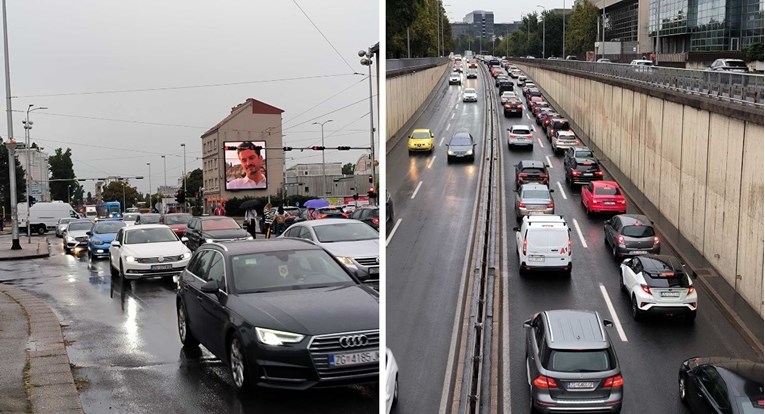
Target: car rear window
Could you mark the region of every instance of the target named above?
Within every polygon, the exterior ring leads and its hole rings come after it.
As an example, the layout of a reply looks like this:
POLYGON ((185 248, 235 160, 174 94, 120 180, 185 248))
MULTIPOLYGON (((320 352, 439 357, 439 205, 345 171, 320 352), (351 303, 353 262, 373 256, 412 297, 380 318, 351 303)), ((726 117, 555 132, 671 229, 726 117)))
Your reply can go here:
POLYGON ((622 234, 625 236, 638 238, 645 237, 652 237, 656 235, 653 228, 649 226, 625 226, 622 230, 622 234))
POLYGON ((512 131, 513 134, 520 135, 526 135, 531 134, 531 131, 529 129, 519 128, 514 128, 512 131))
POLYGON ((686 288, 690 286, 689 280, 686 274, 681 271, 672 272, 672 271, 652 273, 644 270, 643 274, 648 274, 645 278, 648 285, 655 288, 676 288, 674 287, 686 288))
POLYGON ((567 228, 559 227, 558 228, 542 229, 533 229, 527 233, 527 240, 528 244, 540 247, 548 247, 556 249, 566 246, 569 240, 567 228))
POLYGON ((595 188, 595 195, 612 196, 621 195, 621 193, 619 189, 615 187, 599 187, 595 188))
POLYGON ((538 190, 534 189, 536 190, 528 190, 522 191, 522 194, 521 198, 523 199, 527 199, 531 198, 536 199, 550 199, 549 191, 545 190, 538 190))
POLYGON ((546 369, 561 372, 599 372, 614 369, 614 364, 607 350, 601 350, 586 351, 568 350, 552 350, 548 359, 546 369))
POLYGON ((526 167, 521 170, 522 173, 531 174, 542 174, 546 172, 544 170, 540 168, 530 167, 526 167))
POLYGON ((570 129, 569 124, 567 121, 553 121, 552 124, 553 129, 560 130, 566 130, 570 129))
POLYGON ((570 135, 558 135, 558 140, 563 141, 576 141, 576 136, 570 135))
POLYGON ((577 150, 574 154, 575 157, 578 158, 593 158, 594 156, 595 155, 591 151, 577 150))
POLYGON ((581 164, 577 163, 576 170, 582 172, 592 172, 600 170, 598 164, 593 162, 594 163, 586 164, 581 164))

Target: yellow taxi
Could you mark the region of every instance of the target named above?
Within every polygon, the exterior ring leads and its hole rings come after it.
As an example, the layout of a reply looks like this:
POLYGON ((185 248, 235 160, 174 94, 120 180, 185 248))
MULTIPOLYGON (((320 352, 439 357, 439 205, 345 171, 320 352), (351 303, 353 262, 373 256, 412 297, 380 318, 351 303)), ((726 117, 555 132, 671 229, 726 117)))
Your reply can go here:
POLYGON ((410 154, 416 151, 422 151, 433 152, 434 148, 434 144, 435 140, 434 135, 429 129, 414 129, 408 138, 408 149, 410 154))

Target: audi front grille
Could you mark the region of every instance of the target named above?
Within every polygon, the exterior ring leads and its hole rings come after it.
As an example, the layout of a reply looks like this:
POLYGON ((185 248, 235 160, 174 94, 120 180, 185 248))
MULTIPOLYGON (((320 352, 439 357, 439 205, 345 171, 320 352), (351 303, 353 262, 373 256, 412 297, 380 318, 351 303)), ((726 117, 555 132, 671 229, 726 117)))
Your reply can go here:
POLYGON ((350 378, 364 375, 377 374, 379 371, 377 363, 371 364, 362 364, 345 367, 330 367, 328 359, 328 354, 337 354, 379 350, 379 330, 352 332, 335 334, 321 335, 313 337, 309 345, 309 350, 313 362, 319 377, 325 380, 333 379, 350 378), (348 338, 358 338, 362 336, 366 338, 366 345, 360 345, 361 341, 348 341, 348 338), (346 339, 343 347, 341 343, 342 338, 346 339))

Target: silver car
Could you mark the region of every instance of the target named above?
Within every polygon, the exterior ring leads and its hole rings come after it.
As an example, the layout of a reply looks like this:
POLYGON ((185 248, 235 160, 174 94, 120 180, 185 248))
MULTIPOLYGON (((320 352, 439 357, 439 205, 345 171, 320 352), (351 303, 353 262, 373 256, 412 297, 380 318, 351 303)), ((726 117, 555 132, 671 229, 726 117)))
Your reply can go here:
POLYGON ((94 222, 88 219, 77 219, 68 223, 65 231, 63 245, 65 253, 69 253, 73 250, 79 247, 86 247, 89 239, 87 233, 90 232, 94 224, 94 222))
POLYGON ((476 102, 478 101, 477 97, 477 93, 475 89, 473 88, 465 88, 463 92, 463 102, 476 102))
POLYGON ((524 184, 519 187, 516 194, 516 200, 515 207, 516 219, 519 223, 523 216, 541 214, 554 214, 555 207, 551 192, 555 192, 546 185, 542 184, 524 184))
POLYGON ((56 229, 55 235, 60 238, 63 237, 63 233, 64 233, 67 227, 67 224, 72 221, 76 219, 73 218, 60 218, 57 224, 56 229))
POLYGON ((311 220, 296 223, 289 227, 279 238, 303 238, 311 241, 327 250, 351 271, 357 271, 357 276, 366 281, 379 281, 379 233, 365 223, 357 220, 349 219, 327 219, 311 220))
POLYGON ((518 146, 524 146, 528 147, 533 150, 533 139, 532 132, 529 126, 523 125, 513 125, 511 128, 507 129, 508 135, 508 149, 518 146))
POLYGON ((551 143, 554 154, 558 155, 566 151, 568 148, 581 146, 582 144, 576 136, 574 132, 569 130, 557 130, 551 141, 551 143))

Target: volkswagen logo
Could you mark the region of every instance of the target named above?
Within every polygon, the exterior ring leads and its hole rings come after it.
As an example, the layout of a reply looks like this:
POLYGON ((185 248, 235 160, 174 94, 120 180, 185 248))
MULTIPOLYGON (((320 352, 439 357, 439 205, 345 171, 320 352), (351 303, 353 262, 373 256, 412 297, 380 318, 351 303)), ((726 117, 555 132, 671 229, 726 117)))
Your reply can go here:
POLYGON ((343 348, 348 348, 359 347, 368 345, 369 341, 366 335, 352 335, 348 336, 344 336, 338 339, 340 344, 343 348))
POLYGON ((165 258, 161 256, 159 256, 157 260, 157 261, 161 263, 164 262, 165 258))

